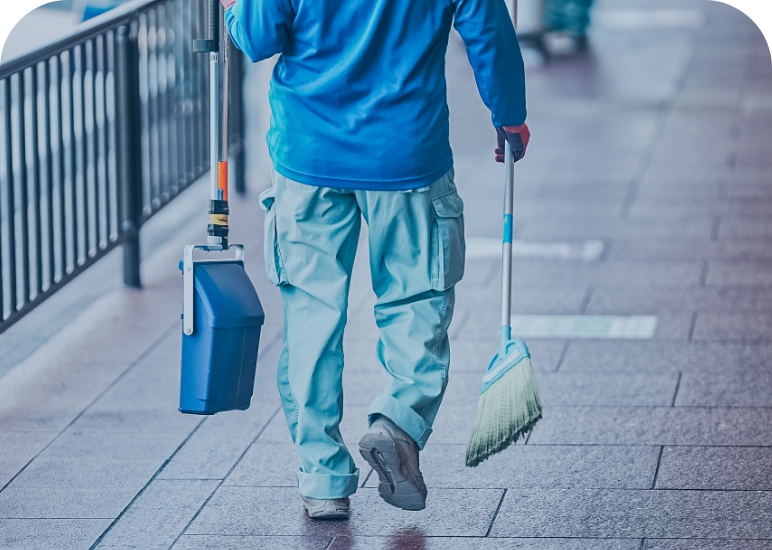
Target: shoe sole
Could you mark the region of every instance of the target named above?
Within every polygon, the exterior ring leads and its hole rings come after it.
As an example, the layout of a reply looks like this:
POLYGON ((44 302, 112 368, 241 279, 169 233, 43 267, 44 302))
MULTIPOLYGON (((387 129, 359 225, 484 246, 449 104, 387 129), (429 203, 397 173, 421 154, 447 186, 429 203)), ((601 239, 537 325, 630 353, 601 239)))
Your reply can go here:
POLYGON ((306 510, 309 518, 316 520, 336 520, 349 519, 350 515, 349 513, 339 513, 331 514, 321 513, 314 515, 312 511, 304 503, 304 507, 306 510))
POLYGON ((315 520, 340 520, 349 519, 349 514, 324 514, 314 515, 310 512, 308 512, 308 517, 315 520))
POLYGON ((360 454, 378 474, 380 483, 378 488, 380 496, 388 503, 403 510, 416 511, 425 509, 426 493, 419 488, 424 484, 419 483, 407 466, 400 468, 402 464, 407 464, 407 459, 402 451, 391 438, 380 434, 367 434, 361 440, 359 446, 360 454))

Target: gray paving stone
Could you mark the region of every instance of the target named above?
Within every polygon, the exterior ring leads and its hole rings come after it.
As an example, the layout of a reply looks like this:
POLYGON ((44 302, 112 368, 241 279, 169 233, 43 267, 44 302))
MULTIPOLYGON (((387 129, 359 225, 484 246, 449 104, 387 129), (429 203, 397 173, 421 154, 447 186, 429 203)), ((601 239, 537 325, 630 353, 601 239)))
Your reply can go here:
POLYGON ((772 538, 772 493, 766 492, 600 490, 543 490, 537 491, 509 491, 502 503, 490 536, 540 537, 707 538, 741 539, 753 537, 772 538))
POLYGON ((309 536, 239 536, 217 535, 186 535, 182 536, 174 546, 174 550, 202 550, 206 549, 223 550, 251 550, 255 549, 288 550, 327 550, 333 539, 332 536, 313 537, 309 536))
POLYGON ((745 182, 741 183, 733 182, 722 187, 722 194, 727 197, 732 198, 759 198, 766 199, 772 196, 772 187, 765 183, 761 183, 745 182))
POLYGON ((98 489, 105 486, 115 485, 127 488, 131 487, 139 491, 163 464, 163 459, 109 459, 97 455, 90 457, 84 457, 73 459, 39 457, 30 464, 13 482, 9 487, 16 488, 68 488, 98 489))
POLYGON ((639 406, 671 406, 679 377, 673 373, 653 374, 606 373, 600 372, 573 373, 569 372, 545 373, 537 372, 536 377, 542 401, 545 406, 558 405, 598 405, 639 406))
POLYGON ((542 420, 537 424, 529 441, 535 444, 599 444, 622 445, 708 445, 761 446, 772 445, 772 408, 690 407, 545 407, 542 420))
POLYGON ((428 444, 467 444, 471 435, 478 403, 477 398, 473 401, 459 401, 450 406, 445 407, 441 407, 433 426, 433 432, 428 444))
POLYGON ((167 432, 190 433, 202 419, 188 415, 183 415, 176 410, 176 403, 168 407, 168 400, 165 405, 159 405, 155 407, 148 406, 145 410, 104 410, 111 408, 111 404, 90 409, 79 418, 73 426, 76 430, 84 432, 135 432, 138 426, 142 426, 144 432, 167 432))
POLYGON ((721 261, 711 262, 710 268, 706 282, 709 285, 718 285, 722 286, 731 285, 772 285, 772 261, 765 260, 763 261, 758 260, 753 262, 745 261, 737 261, 729 262, 721 261))
POLYGON ((403 511, 385 504, 374 489, 361 489, 351 497, 351 519, 347 522, 315 522, 307 518, 296 489, 222 486, 188 529, 187 534, 272 535, 301 535, 308 536, 339 535, 376 535, 411 525, 428 535, 459 536, 485 536, 503 492, 496 489, 436 489, 429 493, 426 510, 419 514, 403 511))
POLYGON ((541 184, 538 190, 538 197, 547 200, 561 199, 563 200, 577 198, 586 199, 619 200, 623 200, 627 192, 627 180, 622 181, 617 178, 603 176, 592 181, 573 179, 568 186, 564 183, 555 183, 550 176, 550 180, 541 184))
MULTIPOLYGON (((223 485, 289 487, 297 487, 296 474, 299 462, 294 446, 290 443, 273 443, 260 440, 251 446, 245 455, 225 481, 223 485)), ((369 469, 359 473, 362 480, 369 469)))
POLYGON ((117 517, 123 509, 127 506, 142 487, 143 483, 131 486, 118 486, 108 485, 97 488, 57 487, 33 488, 8 486, 0 495, 0 518, 11 519, 39 518, 44 519, 111 519, 117 517))
POLYGON ((741 406, 745 407, 760 406, 772 406, 772 396, 768 390, 772 385, 772 374, 769 370, 747 368, 741 363, 730 363, 724 372, 708 374, 689 372, 683 374, 676 399, 676 406, 741 406))
MULTIPOLYGON (((519 197, 514 206, 514 218, 519 221, 526 218, 541 219, 558 216, 563 217, 576 217, 578 212, 594 218, 598 217, 608 219, 618 217, 622 201, 617 198, 601 198, 585 199, 578 197, 567 200, 556 197, 548 202, 541 199, 519 197)), ((470 203, 478 208, 483 206, 478 215, 490 219, 490 213, 494 208, 498 209, 501 205, 501 198, 497 196, 489 197, 477 197, 472 201, 466 201, 465 208, 470 203)), ((492 237, 501 237, 497 234, 486 235, 492 237)))
POLYGON ((653 287, 642 287, 634 289, 613 289, 600 287, 594 290, 586 308, 586 314, 656 314, 662 311, 697 311, 701 314, 716 312, 726 313, 733 312, 762 312, 772 310, 772 287, 699 287, 680 289, 653 287))
POLYGON ((527 262, 515 263, 513 267, 513 280, 522 285, 559 285, 566 286, 570 285, 625 286, 640 286, 646 284, 681 287, 699 284, 703 268, 702 262, 692 261, 654 261, 642 262, 612 261, 593 263, 560 263, 548 260, 531 260, 527 262))
POLYGON ((96 457, 107 459, 122 459, 126 460, 167 459, 182 442, 187 434, 176 432, 133 432, 127 433, 81 432, 70 429, 63 433, 41 454, 41 458, 74 459, 86 459, 96 457))
POLYGON ((701 239, 683 239, 676 237, 671 238, 633 239, 614 239, 609 254, 609 260, 628 261, 640 261, 648 259, 659 260, 718 260, 725 261, 736 260, 741 261, 772 260, 772 239, 730 239, 720 238, 717 242, 708 237, 701 239))
POLYGON ((158 479, 223 479, 257 436, 277 410, 276 404, 257 401, 246 411, 230 411, 208 417, 172 458, 159 475, 158 479))
POLYGON ((382 370, 379 366, 374 366, 370 369, 366 370, 352 370, 347 372, 344 367, 343 381, 344 401, 346 404, 369 405, 375 397, 382 393, 387 386, 389 378, 382 370))
MULTIPOLYGON (((652 486, 659 454, 659 447, 651 446, 536 445, 519 443, 496 455, 474 468, 467 468, 464 463, 466 445, 454 445, 436 444, 432 440, 420 454, 421 468, 428 487, 465 488, 506 488, 511 489, 534 488, 617 488, 646 489, 652 486)), ((367 481, 367 487, 378 487, 378 481, 373 474, 367 481)))
MULTIPOLYGON (((256 441, 260 443, 282 443, 291 445, 292 443, 284 415, 280 411, 268 424, 256 441)), ((345 406, 344 409, 344 422, 347 422, 349 414, 347 414, 349 406, 345 406)), ((365 407, 359 407, 360 410, 365 407)))
MULTIPOLYGON (((706 173, 702 174, 702 181, 696 182, 686 179, 694 175, 690 172, 696 167, 692 166, 678 166, 678 173, 669 173, 663 172, 651 173, 643 183, 637 194, 640 197, 665 196, 674 200, 679 200, 696 198, 701 199, 717 199, 721 197, 724 186, 721 176, 712 176, 706 173), (715 179, 710 180, 711 176, 715 179), (653 185, 656 181, 657 185, 653 185)), ((672 170, 673 166, 667 166, 663 170, 672 170)))
MULTIPOLYGON (((759 198, 750 200, 746 199, 708 198, 694 198, 687 203, 683 202, 673 201, 667 198, 654 196, 655 197, 637 198, 629 211, 628 216, 633 219, 644 218, 651 216, 663 214, 669 216, 688 216, 698 213, 706 215, 720 216, 727 220, 741 219, 746 216, 763 217, 772 214, 772 200, 759 198)), ((678 241, 683 240, 683 235, 677 235, 678 241)))
POLYGON ((729 218, 722 222, 719 237, 740 238, 768 238, 772 237, 772 227, 769 222, 769 216, 765 216, 751 217, 747 216, 742 218, 729 218))
POLYGON ((87 520, 67 519, 0 519, 0 547, 6 550, 50 550, 54 548, 62 548, 75 549, 88 548, 109 525, 112 520, 106 519, 91 519, 87 520))
POLYGON ((657 488, 662 489, 736 490, 750 490, 767 491, 772 490, 772 448, 768 447, 665 447, 661 459, 657 481, 657 488))
POLYGON ((746 539, 732 540, 721 538, 712 540, 708 539, 667 539, 663 540, 651 539, 646 539, 642 550, 769 550, 772 546, 772 541, 766 540, 752 540, 746 539))
POLYGON ((83 363, 55 361, 51 364, 21 364, 18 371, 12 371, 3 378, 3 383, 0 387, 0 403, 4 404, 0 411, 0 431, 60 431, 65 427, 127 368, 128 363, 83 361, 83 363))
POLYGON ((742 365, 750 369, 764 367, 772 361, 772 344, 764 342, 758 343, 701 341, 697 342, 651 341, 571 341, 560 368, 560 372, 579 371, 668 372, 678 371, 704 373, 726 372, 727 365, 742 365))
POLYGON ((215 490, 219 482, 212 480, 186 480, 182 481, 154 480, 124 514, 110 529, 97 547, 103 549, 130 548, 169 549, 176 538, 185 528, 195 514, 215 490))
MULTIPOLYGON (((298 487, 296 474, 299 464, 295 448, 291 443, 273 443, 260 441, 252 445, 227 478, 223 485, 262 487, 298 487)), ((361 456, 356 445, 350 445, 349 450, 357 466, 360 470, 360 483, 364 481, 371 469, 368 464, 361 456)))
MULTIPOLYGON (((611 217, 590 217, 583 213, 576 213, 572 216, 550 217, 536 217, 530 214, 520 220, 524 227, 519 233, 519 238, 526 240, 604 238, 621 238, 638 236, 642 233, 649 233, 654 238, 667 236, 672 233, 672 227, 677 224, 680 237, 710 237, 714 220, 712 216, 690 214, 690 216, 664 220, 662 215, 656 217, 619 219, 617 210, 611 217)), ((762 233, 756 236, 766 236, 762 233)), ((739 236, 730 233, 730 236, 739 236)))
POLYGON ((129 370, 126 375, 110 388, 87 410, 78 419, 72 428, 79 431, 136 431, 136 426, 143 426, 143 431, 149 432, 158 431, 169 432, 180 431, 190 433, 201 420, 200 417, 180 414, 177 408, 179 397, 179 365, 146 360, 139 363, 129 370))
POLYGON ((56 432, 0 432, 0 488, 6 484, 56 436, 56 432))
MULTIPOLYGON (((520 314, 536 313, 541 314, 578 314, 588 290, 587 286, 520 285, 516 282, 513 291, 513 314, 520 314)), ((499 321, 501 306, 500 274, 496 275, 494 284, 485 287, 465 288, 457 288, 456 307, 455 314, 468 311, 473 311, 490 317, 492 325, 497 325, 499 321)), ((516 262, 528 262, 528 259, 515 259, 516 262)))
POLYGON ((389 536, 375 537, 359 537, 352 539, 345 537, 336 537, 329 550, 397 550, 508 550, 512 549, 561 550, 639 550, 640 542, 635 539, 534 539, 451 537, 426 537, 418 530, 408 528, 395 532, 389 536))
MULTIPOLYGON (((68 336, 72 341, 82 343, 83 349, 70 342, 65 341, 56 346, 43 346, 35 356, 35 361, 60 361, 64 360, 93 363, 131 363, 140 358, 145 351, 149 349, 170 325, 165 319, 161 327, 148 320, 148 326, 132 326, 130 321, 117 319, 100 327, 94 327, 88 335, 68 336)), ((110 303, 98 304, 100 308, 106 307, 126 310, 122 302, 128 296, 106 296, 110 303)), ((101 321, 99 311, 86 310, 85 314, 96 317, 97 322, 101 321)), ((160 298, 157 292, 154 297, 148 296, 139 299, 151 300, 160 298)), ((144 313, 138 307, 132 314, 139 316, 144 313)), ((82 322, 82 315, 71 324, 82 322)))
POLYGON ((730 340, 753 341, 767 341, 772 340, 772 313, 764 312, 745 312, 741 313, 698 313, 694 331, 693 340, 730 340))
POLYGON ((357 337, 345 335, 343 344, 344 354, 344 372, 360 371, 370 373, 377 372, 379 368, 376 356, 377 335, 374 337, 357 337))

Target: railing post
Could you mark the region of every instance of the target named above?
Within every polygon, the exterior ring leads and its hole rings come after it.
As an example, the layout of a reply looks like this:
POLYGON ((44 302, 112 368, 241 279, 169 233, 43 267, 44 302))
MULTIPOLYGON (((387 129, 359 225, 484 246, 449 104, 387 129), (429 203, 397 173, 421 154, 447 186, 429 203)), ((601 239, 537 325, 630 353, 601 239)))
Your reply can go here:
POLYGON ((245 150, 244 97, 245 56, 233 46, 231 52, 231 72, 233 81, 231 87, 231 105, 230 112, 232 135, 238 138, 233 147, 234 163, 233 179, 235 189, 238 194, 246 193, 245 170, 245 150))
POLYGON ((120 204, 121 228, 123 239, 123 260, 124 282, 128 287, 141 288, 140 269, 140 254, 139 233, 142 217, 141 128, 141 104, 139 84, 139 55, 136 26, 123 25, 116 30, 116 110, 117 166, 120 204))

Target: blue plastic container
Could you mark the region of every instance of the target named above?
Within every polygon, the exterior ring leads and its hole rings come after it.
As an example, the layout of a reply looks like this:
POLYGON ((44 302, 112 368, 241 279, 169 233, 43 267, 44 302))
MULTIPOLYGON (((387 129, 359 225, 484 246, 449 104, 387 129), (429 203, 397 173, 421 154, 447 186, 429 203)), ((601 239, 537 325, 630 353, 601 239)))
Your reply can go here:
POLYGON ((249 407, 253 391, 260 334, 264 319, 264 312, 257 294, 240 261, 217 261, 213 262, 196 262, 193 269, 194 285, 194 334, 186 335, 183 330, 180 405, 179 409, 182 413, 209 415, 228 410, 244 410, 249 407))

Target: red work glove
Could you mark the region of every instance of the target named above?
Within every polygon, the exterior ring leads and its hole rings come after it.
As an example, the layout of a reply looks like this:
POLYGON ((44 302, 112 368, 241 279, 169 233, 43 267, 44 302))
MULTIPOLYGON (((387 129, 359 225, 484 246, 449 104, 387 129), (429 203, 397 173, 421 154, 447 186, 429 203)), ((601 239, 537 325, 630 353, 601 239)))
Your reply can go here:
POLYGON ((225 10, 226 10, 236 3, 236 0, 220 0, 220 2, 225 10))
POLYGON ((495 150, 495 158, 496 162, 504 163, 505 157, 505 151, 504 147, 505 141, 509 143, 512 149, 515 163, 524 157, 530 138, 530 132, 526 123, 522 125, 516 126, 497 127, 497 147, 495 150))

